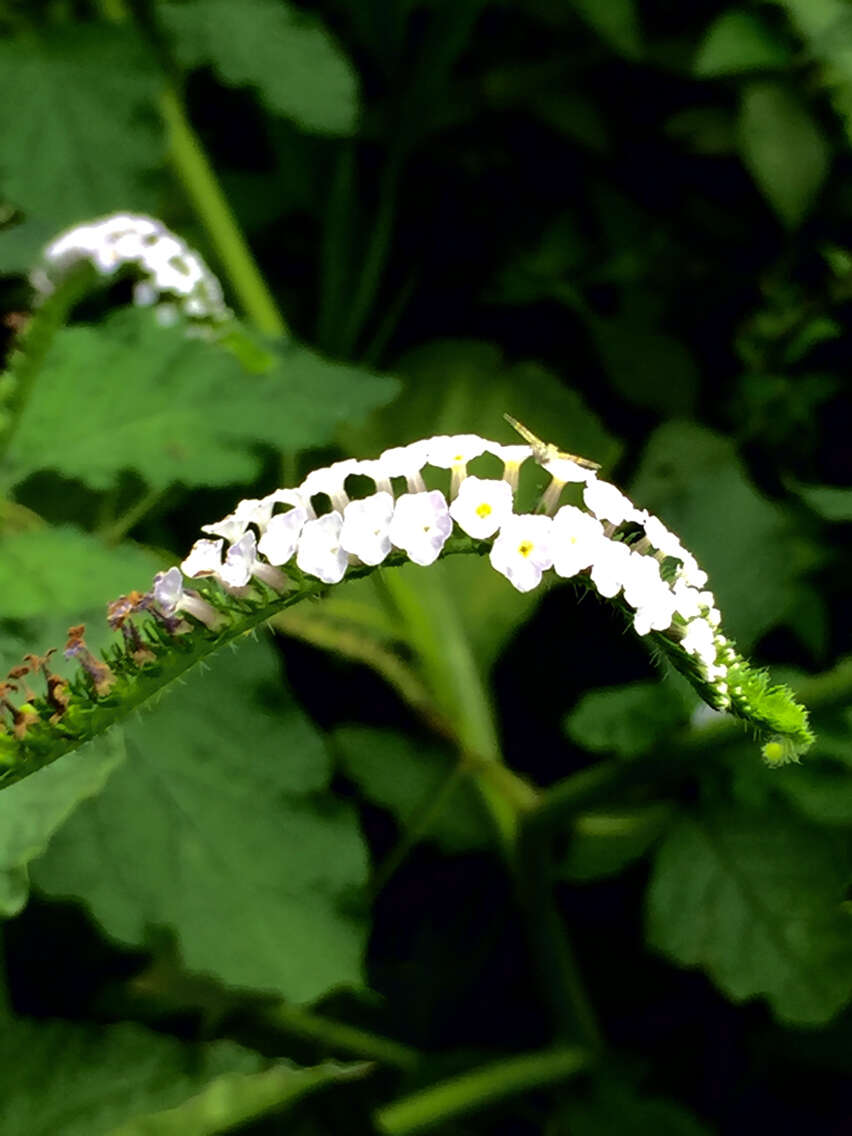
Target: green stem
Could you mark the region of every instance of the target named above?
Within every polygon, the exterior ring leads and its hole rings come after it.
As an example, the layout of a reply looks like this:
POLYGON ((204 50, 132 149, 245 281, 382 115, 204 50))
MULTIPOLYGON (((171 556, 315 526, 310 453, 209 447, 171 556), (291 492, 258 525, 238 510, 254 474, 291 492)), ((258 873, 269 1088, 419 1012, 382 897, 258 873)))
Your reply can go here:
POLYGON ((167 130, 172 160, 188 196, 205 227, 229 281, 245 313, 261 332, 274 338, 287 335, 287 326, 260 272, 238 223, 225 197, 201 143, 190 123, 180 97, 174 87, 167 87, 160 97, 160 109, 167 130))
POLYGON ((327 1048, 326 1056, 346 1054, 362 1057, 400 1070, 409 1071, 416 1067, 420 1059, 418 1052, 403 1044, 348 1024, 331 1020, 294 1005, 282 1003, 262 1011, 260 1016, 263 1023, 297 1037, 316 1043, 327 1048))
POLYGON ((136 500, 125 513, 103 526, 99 534, 106 543, 112 545, 118 544, 124 537, 156 504, 163 496, 165 492, 161 489, 151 489, 136 500))
POLYGON ((96 278, 95 269, 86 262, 75 266, 55 289, 36 309, 13 352, 4 381, 11 384, 6 413, 9 417, 4 432, 0 438, 0 464, 8 451, 27 405, 38 374, 57 334, 65 324, 73 308, 92 287, 96 278))
POLYGON ((581 1049, 566 1048, 519 1055, 501 1060, 456 1076, 386 1105, 373 1115, 378 1130, 390 1136, 407 1136, 425 1131, 469 1112, 483 1108, 515 1095, 561 1082, 580 1074, 589 1064, 589 1057, 581 1049))
POLYGON ((556 1035, 564 1043, 582 1042, 591 1055, 597 1055, 603 1050, 603 1039, 597 1018, 582 981, 563 919, 558 909, 554 889, 551 834, 526 822, 521 828, 517 844, 516 877, 519 902, 526 912, 528 936, 537 967, 540 990, 553 1015, 556 1035))

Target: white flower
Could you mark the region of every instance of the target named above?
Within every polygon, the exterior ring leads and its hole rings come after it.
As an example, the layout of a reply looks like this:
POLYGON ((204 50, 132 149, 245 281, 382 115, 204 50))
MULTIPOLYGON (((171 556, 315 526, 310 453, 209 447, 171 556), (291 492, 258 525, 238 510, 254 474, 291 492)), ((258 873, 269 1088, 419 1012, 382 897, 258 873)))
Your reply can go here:
POLYGON ((700 568, 694 556, 684 549, 679 555, 682 562, 682 567, 678 571, 677 575, 689 585, 698 588, 703 588, 708 581, 708 577, 706 572, 700 568))
POLYGON ((441 435, 428 439, 427 461, 430 465, 451 470, 451 498, 455 498, 461 485, 467 475, 467 463, 485 452, 489 444, 485 439, 473 434, 461 434, 459 435, 441 435))
POLYGON ((353 472, 372 479, 375 484, 376 491, 386 492, 392 496, 393 492, 390 477, 379 459, 357 461, 357 467, 353 472))
POLYGON ((340 533, 340 545, 347 552, 356 556, 366 565, 377 565, 385 559, 392 549, 389 531, 394 512, 394 498, 389 492, 380 491, 366 498, 349 502, 344 509, 343 524, 340 533))
POLYGON ((413 494, 425 491, 425 484, 422 477, 422 470, 427 461, 428 440, 421 440, 404 446, 396 447, 384 451, 377 460, 380 468, 388 478, 405 477, 409 494, 413 494))
POLYGON ((250 581, 256 560, 257 546, 257 540, 254 533, 249 530, 236 542, 229 547, 223 564, 218 573, 218 577, 222 582, 230 587, 237 588, 244 587, 250 581))
POLYGON ((168 571, 157 573, 154 579, 152 592, 155 600, 166 617, 172 616, 179 611, 185 611, 213 630, 224 620, 214 607, 195 592, 184 588, 183 579, 179 567, 172 567, 168 571))
POLYGON ((666 556, 681 559, 685 551, 678 537, 673 533, 655 516, 650 514, 645 518, 643 526, 647 537, 653 547, 666 556))
POLYGON ((580 465, 566 456, 554 456, 541 462, 542 467, 557 481, 562 484, 583 482, 588 483, 597 479, 595 471, 580 465))
POLYGON ((233 513, 228 515, 218 522, 201 526, 204 532, 223 537, 227 542, 237 542, 246 531, 250 524, 255 524, 262 530, 270 518, 275 503, 268 498, 261 499, 247 499, 240 501, 233 513))
POLYGON ((517 444, 505 445, 497 443, 488 442, 488 452, 501 459, 504 463, 502 478, 511 486, 513 492, 517 492, 520 466, 527 460, 532 457, 532 448, 525 444, 517 444))
POLYGON ((334 510, 342 513, 349 499, 345 489, 345 480, 351 474, 357 472, 358 461, 352 459, 347 459, 309 473, 299 488, 299 492, 307 499, 319 494, 328 495, 334 510))
POLYGON ((607 521, 617 526, 627 521, 643 521, 646 513, 638 511, 631 501, 614 486, 595 477, 587 481, 584 491, 584 501, 588 509, 602 521, 607 521))
POLYGON ((464 532, 475 539, 485 539, 493 535, 512 513, 513 497, 511 486, 506 481, 469 476, 460 485, 459 491, 449 510, 451 516, 464 532))
POLYGON ((651 599, 662 589, 671 594, 671 588, 662 580, 658 561, 652 555, 644 555, 631 551, 623 579, 623 588, 625 601, 636 610, 651 599))
POLYGON ((703 618, 697 618, 692 620, 687 624, 685 633, 681 643, 682 648, 688 653, 698 658, 709 669, 716 670, 716 650, 713 627, 703 618))
POLYGON ((223 539, 215 540, 202 539, 194 543, 189 553, 180 566, 184 575, 191 578, 218 574, 221 566, 223 539))
POLYGON ((681 579, 677 579, 672 586, 672 591, 675 598, 675 609, 684 619, 689 620, 700 615, 702 608, 701 593, 681 579))
POLYGON ((596 558, 599 543, 605 539, 601 523, 590 515, 573 506, 567 505, 559 509, 553 520, 552 540, 553 544, 553 566, 557 574, 564 578, 572 577, 582 570, 591 566, 596 558))
POLYGON ((553 562, 551 548, 553 520, 546 515, 512 515, 504 524, 491 549, 489 556, 492 566, 509 580, 519 592, 530 592, 540 583, 543 571, 551 567, 553 562))
POLYGON ((315 576, 327 584, 338 583, 343 577, 349 562, 347 553, 340 545, 340 533, 344 518, 339 512, 334 511, 305 523, 299 539, 297 555, 297 565, 305 573, 315 576))
POLYGON ((303 505, 295 505, 290 511, 272 516, 265 528, 258 543, 258 550, 271 565, 279 566, 289 561, 295 552, 302 529, 309 518, 308 510, 303 505))
POLYGON ((422 566, 429 565, 437 559, 452 529, 452 522, 444 495, 438 490, 415 493, 403 493, 397 501, 389 531, 390 539, 395 546, 404 550, 413 562, 422 566))
POLYGON ((622 542, 606 539, 599 544, 594 562, 591 568, 591 579, 600 595, 606 598, 612 598, 618 594, 629 571, 630 549, 622 542))

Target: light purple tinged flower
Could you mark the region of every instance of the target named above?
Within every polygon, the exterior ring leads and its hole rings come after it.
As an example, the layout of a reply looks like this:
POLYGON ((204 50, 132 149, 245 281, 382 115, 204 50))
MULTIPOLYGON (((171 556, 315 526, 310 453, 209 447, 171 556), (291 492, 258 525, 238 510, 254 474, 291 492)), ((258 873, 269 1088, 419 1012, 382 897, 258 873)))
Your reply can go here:
POLYGON ((343 522, 341 514, 335 511, 305 523, 299 539, 297 554, 297 565, 304 572, 315 577, 328 584, 334 584, 342 580, 349 562, 348 553, 340 546, 340 534, 343 522))
POLYGON ((215 630, 224 619, 215 608, 194 591, 185 589, 180 569, 172 566, 168 571, 157 573, 153 583, 153 597, 165 616, 170 617, 181 611, 185 611, 210 628, 215 630))
POLYGON ((258 552, 263 555, 270 565, 279 566, 289 561, 295 553, 300 535, 305 524, 309 519, 308 511, 304 506, 296 505, 290 511, 272 516, 265 528, 258 543, 258 552))
POLYGON ((394 512, 394 498, 389 492, 380 491, 364 499, 351 501, 345 508, 340 536, 340 545, 347 552, 358 557, 365 564, 373 566, 380 564, 390 552, 392 547, 389 532, 394 512))
POLYGON ((227 552, 224 563, 218 573, 220 581, 230 587, 237 588, 243 587, 250 581, 257 556, 257 540, 253 531, 248 531, 235 543, 231 545, 227 552))
POLYGON ((505 481, 494 479, 483 479, 476 476, 469 476, 462 482, 457 496, 450 506, 450 515, 466 534, 477 540, 486 539, 494 535, 512 513, 513 497, 511 486, 505 481))
POLYGON ((452 529, 452 522, 445 497, 439 490, 402 494, 397 501, 389 531, 391 542, 397 547, 403 549, 414 563, 424 566, 431 564, 437 559, 452 529))
POLYGON ((525 514, 511 516, 504 524, 490 551, 489 558, 493 567, 507 578, 519 592, 530 592, 540 583, 543 571, 552 566, 552 533, 553 519, 547 516, 525 514))
POLYGON ((581 571, 592 566, 598 554, 600 542, 605 539, 601 523, 584 511, 573 506, 567 505, 560 508, 553 519, 552 542, 553 566, 556 573, 563 578, 569 578, 581 571))

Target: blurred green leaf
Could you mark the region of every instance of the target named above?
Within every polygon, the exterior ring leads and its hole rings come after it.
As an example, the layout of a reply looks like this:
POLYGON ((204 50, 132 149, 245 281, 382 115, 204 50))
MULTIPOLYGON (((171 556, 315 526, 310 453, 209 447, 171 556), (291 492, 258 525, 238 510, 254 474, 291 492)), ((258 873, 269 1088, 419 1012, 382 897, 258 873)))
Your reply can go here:
POLYGON ((359 984, 364 931, 358 907, 366 872, 366 854, 352 811, 335 800, 311 795, 327 789, 331 764, 320 736, 282 689, 274 653, 266 642, 219 654, 207 674, 195 674, 175 698, 164 701, 152 714, 127 731, 130 760, 117 772, 99 798, 79 808, 34 869, 34 881, 47 893, 83 899, 109 934, 126 943, 141 944, 150 925, 174 927, 188 969, 212 974, 227 984, 273 990, 296 1002, 309 1001, 342 984, 359 984))
POLYGON ((150 210, 156 208, 156 197, 147 181, 164 159, 164 144, 156 122, 156 100, 161 78, 138 38, 128 30, 92 24, 67 26, 12 40, 0 40, 0 134, 4 140, 0 171, 0 191, 55 233, 70 224, 114 210, 150 210))
POLYGON ((554 440, 569 451, 586 455, 608 466, 614 465, 621 453, 621 444, 577 393, 546 368, 531 362, 507 364, 498 345, 478 340, 436 340, 406 353, 393 370, 404 379, 405 396, 370 419, 369 432, 358 432, 358 452, 399 444, 433 434, 472 432, 508 442, 520 441, 502 417, 506 410, 547 440, 554 440))
POLYGON ((688 709, 680 695, 670 686, 657 682, 636 682, 624 686, 593 690, 585 693, 565 718, 565 729, 571 739, 592 752, 613 752, 628 758, 646 753, 688 720, 688 709))
POLYGON ((578 815, 573 821, 568 850, 554 868, 558 877, 576 881, 591 880, 615 875, 646 854, 667 828, 673 816, 673 807, 663 801, 652 804, 628 807, 618 806, 578 815))
POLYGON ((42 614, 57 616, 67 613, 72 616, 83 609, 104 605, 112 599, 137 587, 148 588, 152 575, 163 564, 152 553, 129 543, 111 548, 92 535, 70 526, 60 526, 10 534, 0 538, 0 619, 23 619, 42 614))
POLYGON ((421 839, 434 841, 449 854, 491 844, 491 828, 477 793, 463 774, 458 775, 456 767, 459 757, 435 745, 424 745, 398 732, 357 726, 347 726, 336 729, 333 738, 344 772, 358 784, 367 799, 391 812, 404 830, 417 829, 428 818, 421 839))
POLYGON ((806 485, 798 484, 793 487, 795 492, 805 503, 809 507, 826 521, 834 523, 845 523, 852 522, 852 489, 836 486, 806 485))
POLYGON ((111 773, 124 759, 124 740, 120 731, 114 730, 89 745, 0 793, 0 918, 17 914, 25 904, 29 890, 28 864, 43 853, 53 835, 81 802, 101 791, 111 773))
POLYGON ((727 808, 703 816, 683 817, 660 845, 648 896, 648 936, 650 944, 684 966, 703 968, 734 1002, 765 995, 782 1021, 813 1025, 827 1021, 846 1004, 852 991, 852 916, 840 906, 850 875, 847 853, 837 841, 777 809, 770 813, 727 808))
POLYGON ((642 47, 637 6, 634 0, 606 0, 602 3, 598 0, 569 0, 570 4, 584 21, 614 50, 630 59, 638 59, 642 54, 642 47))
POLYGON ((604 319, 587 313, 586 318, 605 369, 613 386, 619 394, 633 403, 650 407, 667 416, 687 415, 693 408, 700 384, 700 375, 697 366, 685 344, 674 335, 649 325, 643 317, 626 314, 622 317, 604 319))
MULTIPOLYGON (((127 1121, 114 1129, 110 1136, 215 1136, 272 1113, 276 1116, 309 1094, 328 1085, 362 1076, 371 1068, 365 1063, 344 1065, 328 1062, 312 1067, 297 1067, 288 1062, 279 1062, 271 1068, 254 1072, 225 1073, 212 1080, 182 1104, 127 1121)), ((270 1118, 272 1124, 282 1123, 270 1118)))
POLYGON ((707 31, 698 49, 693 69, 698 77, 715 77, 746 72, 786 68, 792 59, 788 46, 752 12, 734 8, 719 15, 707 31))
POLYGON ((314 1089, 358 1071, 362 1066, 321 1065, 307 1069, 282 1062, 267 1068, 264 1058, 230 1042, 220 1041, 204 1046, 190 1045, 127 1023, 103 1029, 63 1022, 12 1019, 4 1021, 0 1039, 2 1108, 0 1115, 0 1136, 106 1136, 114 1133, 123 1136, 208 1136, 286 1105, 314 1089))
POLYGON ((178 59, 189 68, 211 63, 226 84, 255 87, 269 111, 292 119, 307 130, 331 134, 348 134, 354 132, 358 115, 358 75, 334 38, 317 18, 282 0, 243 0, 237 5, 228 0, 191 0, 187 3, 162 3, 158 9, 173 40, 178 59))
POLYGON ((710 1130, 703 1125, 680 1103, 657 1096, 646 1096, 626 1080, 621 1080, 609 1071, 596 1076, 586 1092, 562 1104, 560 1111, 561 1123, 554 1130, 554 1136, 709 1136, 710 1130))
POLYGON ((279 348, 272 370, 261 375, 245 373, 233 355, 210 341, 187 337, 181 327, 160 327, 151 311, 121 311, 101 328, 78 326, 65 329, 54 342, 6 458, 10 477, 17 481, 40 469, 51 469, 101 490, 111 487, 122 470, 134 470, 157 490, 176 482, 192 485, 250 484, 260 468, 257 447, 263 444, 290 451, 327 442, 338 423, 355 421, 392 397, 397 388, 393 380, 327 361, 305 347, 288 344, 279 348))
POLYGON ((721 609, 724 625, 746 648, 769 628, 784 621, 785 612, 794 601, 797 583, 805 570, 811 552, 791 519, 780 507, 762 496, 749 480, 730 441, 696 424, 671 422, 660 427, 648 440, 630 495, 640 505, 654 511, 677 534, 710 575, 709 588, 714 591, 721 609))
POLYGON ((742 94, 739 125, 740 150, 743 160, 761 191, 782 222, 789 228, 796 228, 807 215, 828 173, 830 162, 830 151, 820 125, 794 91, 781 83, 769 81, 756 81, 746 85, 742 94))

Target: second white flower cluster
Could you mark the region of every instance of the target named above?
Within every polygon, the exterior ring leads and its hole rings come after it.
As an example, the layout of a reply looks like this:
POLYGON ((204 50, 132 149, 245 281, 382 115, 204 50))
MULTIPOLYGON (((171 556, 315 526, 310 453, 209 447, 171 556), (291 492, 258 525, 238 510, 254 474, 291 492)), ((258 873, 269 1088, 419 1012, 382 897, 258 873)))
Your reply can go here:
MULTIPOLYGON (((609 599, 621 595, 632 610, 636 633, 665 632, 696 660, 706 680, 715 687, 720 705, 727 704, 727 665, 736 656, 718 628, 720 618, 712 592, 705 590, 707 578, 693 557, 657 518, 638 508, 614 486, 563 455, 539 462, 552 478, 542 500, 553 514, 514 512, 520 466, 534 455, 528 445, 504 445, 473 435, 438 436, 385 451, 377 460, 344 460, 310 473, 297 489, 280 489, 263 498, 244 500, 223 520, 203 527, 209 537, 198 541, 180 567, 185 578, 214 577, 228 590, 246 588, 253 576, 280 590, 288 586, 281 568, 294 558, 299 570, 329 585, 342 581, 350 564, 380 565, 396 548, 418 565, 429 565, 439 557, 455 526, 476 541, 494 540, 488 553, 491 565, 523 593, 538 587, 546 570, 566 579, 586 572, 599 594, 609 599), (468 464, 487 452, 503 462, 502 477, 486 478, 467 473, 468 464), (426 465, 451 471, 449 495, 427 487, 422 475, 426 465), (582 484, 583 508, 558 503, 562 488, 568 481, 582 484), (354 476, 371 480, 374 492, 350 500, 346 482, 354 476), (632 525, 632 543, 617 538, 619 528, 632 525), (677 563, 664 577, 660 567, 670 556, 677 563), (330 510, 317 515, 318 498, 325 497, 330 510), (396 492, 393 482, 405 480, 405 491, 396 492)), ((155 598, 171 611, 199 608, 191 593, 185 593, 175 569, 163 576, 155 598)))
POLYGON ((134 285, 133 302, 139 306, 157 306, 157 315, 162 323, 174 322, 180 309, 190 318, 220 322, 232 315, 225 304, 220 283, 199 254, 156 218, 138 214, 116 213, 66 230, 49 243, 43 252, 43 264, 31 273, 31 283, 43 295, 50 294, 58 281, 77 263, 87 260, 103 278, 114 276, 124 267, 134 267, 143 277, 134 285))

